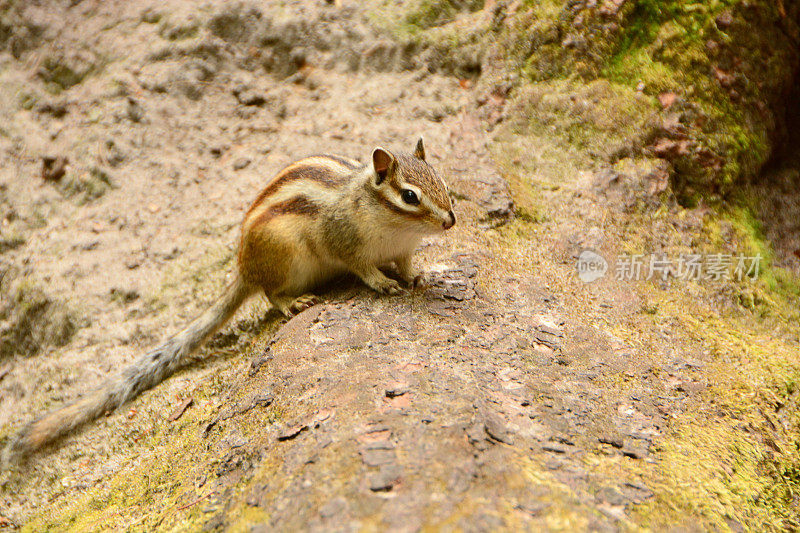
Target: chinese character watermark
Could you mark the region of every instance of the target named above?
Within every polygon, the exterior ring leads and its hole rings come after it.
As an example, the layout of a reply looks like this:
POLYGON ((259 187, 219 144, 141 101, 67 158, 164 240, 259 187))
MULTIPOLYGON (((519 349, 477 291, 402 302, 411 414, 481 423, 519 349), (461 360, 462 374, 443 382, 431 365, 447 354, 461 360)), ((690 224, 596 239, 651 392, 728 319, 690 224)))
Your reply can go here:
MULTIPOLYGON (((650 254, 618 255, 613 270, 615 279, 622 281, 647 280, 666 280, 670 277, 680 280, 705 281, 746 280, 753 281, 757 279, 760 271, 762 256, 758 254, 752 256, 717 253, 707 255, 688 253, 672 257, 662 254, 650 254)), ((599 254, 590 250, 584 250, 580 255, 576 266, 578 275, 581 280, 588 283, 603 278, 609 269, 608 262, 599 254)))

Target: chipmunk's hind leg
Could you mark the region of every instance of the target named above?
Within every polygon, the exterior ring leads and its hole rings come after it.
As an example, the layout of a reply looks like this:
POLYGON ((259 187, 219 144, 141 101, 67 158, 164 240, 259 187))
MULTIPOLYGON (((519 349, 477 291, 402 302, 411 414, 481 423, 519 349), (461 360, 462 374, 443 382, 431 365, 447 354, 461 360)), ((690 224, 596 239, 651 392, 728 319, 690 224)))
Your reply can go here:
POLYGON ((306 294, 296 298, 285 296, 268 296, 268 298, 272 304, 276 308, 288 318, 290 318, 311 307, 319 303, 319 299, 314 294, 306 294))

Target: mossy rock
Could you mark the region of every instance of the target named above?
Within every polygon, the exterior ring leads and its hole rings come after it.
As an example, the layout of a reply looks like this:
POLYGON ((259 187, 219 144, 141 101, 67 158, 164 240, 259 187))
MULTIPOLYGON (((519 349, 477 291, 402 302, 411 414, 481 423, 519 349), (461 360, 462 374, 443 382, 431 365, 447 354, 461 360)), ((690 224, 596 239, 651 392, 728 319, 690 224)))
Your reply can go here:
MULTIPOLYGON (((800 5, 773 1, 718 0, 702 3, 685 0, 587 1, 541 0, 482 8, 479 2, 449 2, 443 6, 425 2, 413 3, 405 17, 395 20, 392 27, 397 35, 416 40, 434 51, 428 67, 464 75, 501 70, 504 78, 523 90, 528 83, 605 80, 628 88, 634 106, 637 92, 662 101, 664 118, 677 128, 664 127, 660 139, 681 143, 677 149, 663 150, 654 136, 650 150, 671 162, 675 170, 672 184, 680 201, 691 205, 701 197, 709 199, 727 198, 737 187, 758 173, 787 133, 786 111, 800 67, 800 5)), ((568 121, 556 125, 556 134, 570 138, 575 124, 568 121)), ((627 135, 628 123, 621 122, 617 136, 627 135)))
POLYGON ((615 160, 622 156, 641 152, 644 146, 654 134, 656 109, 652 99, 625 86, 602 80, 596 80, 587 84, 571 82, 565 79, 526 85, 514 94, 508 113, 512 125, 519 134, 539 133, 545 135, 558 135, 564 142, 586 151, 604 161, 615 160))

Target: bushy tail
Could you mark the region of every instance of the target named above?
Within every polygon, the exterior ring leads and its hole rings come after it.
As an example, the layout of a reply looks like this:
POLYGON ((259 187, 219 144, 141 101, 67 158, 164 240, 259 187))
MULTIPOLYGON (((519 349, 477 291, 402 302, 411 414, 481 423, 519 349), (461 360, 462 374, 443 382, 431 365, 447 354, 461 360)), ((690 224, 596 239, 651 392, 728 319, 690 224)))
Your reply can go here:
POLYGON ((28 455, 85 423, 113 410, 163 381, 187 363, 192 352, 201 346, 206 339, 227 322, 240 306, 252 294, 253 289, 238 278, 211 307, 182 331, 142 357, 123 371, 117 379, 105 387, 60 409, 47 414, 24 427, 7 446, 3 455, 3 464, 8 465, 23 459, 28 455))

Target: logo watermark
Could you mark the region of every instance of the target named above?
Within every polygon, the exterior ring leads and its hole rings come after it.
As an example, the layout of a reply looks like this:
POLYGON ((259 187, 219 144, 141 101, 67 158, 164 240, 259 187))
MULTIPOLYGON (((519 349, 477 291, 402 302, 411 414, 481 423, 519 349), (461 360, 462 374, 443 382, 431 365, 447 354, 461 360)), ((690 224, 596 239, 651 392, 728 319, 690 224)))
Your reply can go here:
MULTIPOLYGON (((761 255, 749 256, 742 254, 696 254, 690 253, 670 257, 665 254, 647 254, 618 255, 613 267, 614 279, 632 281, 658 279, 665 280, 670 277, 680 280, 707 281, 742 280, 756 281, 760 271, 761 255)), ((576 267, 579 278, 587 283, 603 278, 609 270, 609 264, 603 256, 591 250, 584 250, 578 257, 576 267)))
POLYGON ((591 250, 584 250, 580 255, 576 266, 579 278, 586 283, 592 282, 604 277, 608 269, 608 263, 602 256, 591 250))

